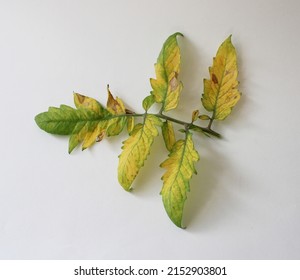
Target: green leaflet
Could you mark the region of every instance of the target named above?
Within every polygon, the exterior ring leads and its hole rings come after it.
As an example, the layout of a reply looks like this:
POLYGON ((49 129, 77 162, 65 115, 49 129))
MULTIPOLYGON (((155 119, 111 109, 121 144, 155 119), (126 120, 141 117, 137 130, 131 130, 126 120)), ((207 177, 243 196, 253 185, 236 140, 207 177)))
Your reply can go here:
POLYGON ((81 108, 77 110, 69 106, 61 105, 60 108, 53 107, 49 107, 48 112, 41 113, 36 116, 35 120, 38 126, 43 130, 47 132, 52 134, 65 135, 70 135, 74 131, 78 132, 80 129, 88 123, 91 125, 93 125, 102 117, 93 111, 89 109, 83 109, 81 108))
POLYGON ((153 96, 156 103, 162 103, 162 111, 168 111, 177 107, 179 100, 179 96, 183 86, 181 82, 177 80, 180 70, 180 50, 177 41, 177 36, 184 36, 180 33, 175 33, 168 38, 165 42, 155 65, 156 79, 149 79, 153 90, 151 93, 153 96))
POLYGON ((199 157, 198 153, 195 149, 192 139, 192 135, 189 131, 186 135, 185 140, 179 140, 175 143, 169 156, 161 165, 161 167, 166 169, 166 171, 162 178, 163 182, 163 186, 161 192, 162 197, 164 206, 167 213, 169 217, 173 222, 173 223, 179 227, 182 227, 182 220, 184 204, 186 200, 187 196, 187 192, 190 191, 189 181, 194 173, 196 174, 194 163, 198 161, 199 157))
MULTIPOLYGON (((62 135, 70 135, 69 142, 69 153, 71 153, 81 142, 83 150, 91 146, 97 141, 101 141, 105 135, 110 136, 118 135, 123 129, 126 123, 126 116, 117 114, 123 112, 119 110, 118 112, 112 111, 114 115, 107 110, 98 102, 92 98, 75 93, 74 96, 74 102, 77 109, 65 105, 61 105, 60 108, 50 107, 48 111, 40 114, 35 117, 35 121, 40 128, 48 133, 62 135)), ((108 109, 113 110, 110 108, 116 108, 110 104, 115 101, 120 103, 120 99, 114 100, 112 96, 108 98, 110 99, 108 109)))
POLYGON ((143 166, 146 159, 150 152, 150 149, 153 143, 154 139, 158 134, 157 126, 161 126, 162 124, 160 119, 152 115, 146 115, 143 124, 140 123, 136 124, 128 139, 122 143, 124 143, 122 148, 123 150, 119 157, 118 176, 119 182, 124 189, 128 191, 131 189, 131 186, 139 171, 142 166, 143 166))
POLYGON ((152 105, 153 105, 155 101, 153 95, 150 95, 145 98, 144 99, 142 105, 145 111, 148 111, 152 105))

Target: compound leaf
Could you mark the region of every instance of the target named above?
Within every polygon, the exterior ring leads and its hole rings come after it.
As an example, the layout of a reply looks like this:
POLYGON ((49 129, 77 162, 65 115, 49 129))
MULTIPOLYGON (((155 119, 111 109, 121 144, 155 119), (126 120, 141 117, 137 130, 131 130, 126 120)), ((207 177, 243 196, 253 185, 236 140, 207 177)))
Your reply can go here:
POLYGON ((162 124, 160 119, 152 115, 146 115, 143 124, 141 123, 136 124, 127 140, 123 142, 122 152, 119 157, 118 174, 118 178, 119 182, 124 189, 128 191, 131 189, 131 186, 140 169, 143 165, 148 156, 155 137, 159 134, 156 126, 161 126, 162 124))
POLYGON ((152 89, 151 94, 144 99, 142 103, 145 113, 137 114, 125 108, 123 101, 119 97, 114 98, 107 85, 108 97, 106 107, 94 99, 74 92, 75 108, 64 105, 58 107, 49 107, 49 111, 38 114, 35 118, 37 125, 43 130, 49 133, 63 135, 69 135, 69 154, 82 142, 82 149, 85 149, 100 141, 106 136, 119 135, 126 125, 130 137, 123 142, 122 151, 119 156, 118 175, 119 182, 126 191, 130 191, 133 182, 147 158, 155 138, 158 134, 158 127, 161 127, 164 141, 169 153, 168 157, 160 166, 166 170, 162 178, 163 184, 161 192, 164 207, 169 217, 175 225, 182 228, 183 212, 187 194, 190 190, 190 181, 192 177, 196 173, 195 164, 200 158, 194 146, 191 131, 201 132, 208 136, 212 135, 220 137, 218 133, 210 129, 213 119, 222 120, 227 117, 240 98, 237 78, 238 74, 236 52, 231 42, 231 35, 226 39, 219 48, 213 61, 213 65, 209 69, 210 79, 204 79, 204 90, 201 100, 206 110, 213 112, 211 117, 196 110, 192 112, 192 122, 188 123, 168 117, 162 113, 177 108, 183 86, 178 78, 180 71, 181 56, 176 36, 184 36, 180 33, 174 33, 165 41, 155 64, 156 79, 150 79, 152 89), (172 122, 182 124, 185 128, 178 130, 185 135, 185 139, 176 140, 172 122), (148 111, 155 102, 161 104, 161 108, 158 114, 149 114, 148 111), (197 119, 210 121, 208 126, 203 128, 194 124, 197 119), (143 123, 135 123, 135 117, 143 117, 143 123))
POLYGON ((238 73, 237 64, 237 58, 235 49, 231 41, 231 36, 229 36, 222 44, 219 48, 216 56, 213 60, 213 66, 209 68, 210 80, 204 79, 204 92, 202 96, 202 103, 206 110, 213 112, 212 119, 223 120, 230 114, 232 109, 236 104, 240 98, 240 93, 238 89, 238 84, 237 77, 238 73))
POLYGON ((187 193, 190 189, 189 182, 192 176, 196 171, 194 165, 195 162, 199 160, 199 156, 197 151, 195 150, 192 138, 192 134, 188 131, 184 140, 179 140, 175 143, 169 156, 161 165, 161 167, 166 169, 166 171, 162 178, 163 182, 163 186, 161 192, 163 203, 166 211, 169 217, 173 222, 173 223, 179 227, 182 227, 182 220, 184 204, 187 197, 187 193))
POLYGON ((177 107, 180 93, 182 89, 182 83, 178 80, 178 76, 180 71, 180 50, 177 41, 177 35, 184 36, 180 33, 175 33, 168 38, 165 42, 160 53, 155 65, 156 79, 149 79, 153 90, 151 93, 154 97, 155 102, 162 103, 162 111, 168 111, 177 107))

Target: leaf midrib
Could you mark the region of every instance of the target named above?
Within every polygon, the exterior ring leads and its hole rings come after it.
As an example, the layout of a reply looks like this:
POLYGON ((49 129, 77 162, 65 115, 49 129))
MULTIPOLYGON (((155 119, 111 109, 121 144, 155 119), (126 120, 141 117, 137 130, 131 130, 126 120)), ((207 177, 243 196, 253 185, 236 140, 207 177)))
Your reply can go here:
POLYGON ((224 66, 224 70, 223 68, 221 79, 218 86, 218 89, 216 97, 216 101, 213 108, 213 112, 212 119, 215 119, 216 111, 218 106, 217 106, 220 93, 221 89, 221 87, 224 77, 224 75, 227 63, 228 55, 228 49, 226 52, 226 56, 224 66))
MULTIPOLYGON (((176 176, 173 181, 171 185, 172 186, 171 189, 174 185, 174 181, 175 183, 179 175, 181 167, 183 162, 186 149, 188 137, 189 134, 187 132, 186 137, 184 140, 184 145, 182 153, 180 160, 180 162, 178 170, 176 176)), ((170 201, 170 197, 172 193, 172 191, 169 191, 168 198, 170 201)))
POLYGON ((44 123, 57 122, 63 122, 74 123, 85 122, 108 121, 112 119, 117 118, 128 117, 128 115, 124 114, 120 115, 113 115, 106 117, 100 117, 100 116, 96 118, 86 118, 66 119, 55 119, 45 120, 41 121, 44 123))

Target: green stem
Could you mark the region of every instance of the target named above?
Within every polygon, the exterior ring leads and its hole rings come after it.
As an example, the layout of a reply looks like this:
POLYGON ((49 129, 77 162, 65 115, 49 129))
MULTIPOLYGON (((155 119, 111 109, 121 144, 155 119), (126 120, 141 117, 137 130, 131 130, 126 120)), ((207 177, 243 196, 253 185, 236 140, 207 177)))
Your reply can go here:
POLYGON ((211 127, 214 119, 212 118, 211 117, 207 128, 211 130, 211 127))
POLYGON ((203 127, 195 125, 192 123, 185 122, 168 116, 164 115, 161 113, 156 114, 152 114, 146 113, 142 114, 130 113, 132 114, 126 114, 134 117, 144 117, 145 115, 146 114, 152 115, 162 119, 170 121, 184 126, 187 130, 191 129, 198 130, 210 135, 214 136, 218 138, 221 138, 221 135, 213 130, 211 128, 212 119, 210 122, 208 126, 209 127, 203 127))

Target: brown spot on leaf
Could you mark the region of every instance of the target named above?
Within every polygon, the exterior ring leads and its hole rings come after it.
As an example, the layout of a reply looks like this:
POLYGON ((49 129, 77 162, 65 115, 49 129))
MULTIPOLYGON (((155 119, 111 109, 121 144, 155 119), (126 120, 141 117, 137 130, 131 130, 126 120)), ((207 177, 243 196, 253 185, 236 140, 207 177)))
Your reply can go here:
POLYGON ((115 100, 110 91, 108 91, 108 94, 107 107, 112 109, 116 114, 117 112, 117 110, 118 102, 115 100))
POLYGON ((105 135, 105 133, 103 130, 96 138, 96 142, 98 142, 102 141, 105 135))
POLYGON ((212 74, 212 81, 216 84, 218 84, 218 80, 215 74, 212 74))
POLYGON ((170 84, 171 90, 172 91, 176 90, 178 86, 178 81, 177 76, 178 78, 178 73, 176 72, 174 72, 174 77, 170 80, 170 84))
POLYGON ((77 92, 77 97, 80 104, 84 103, 85 97, 85 96, 78 93, 77 92))
POLYGON ((128 114, 135 114, 135 112, 130 110, 131 109, 126 109, 125 107, 125 113, 128 114))

